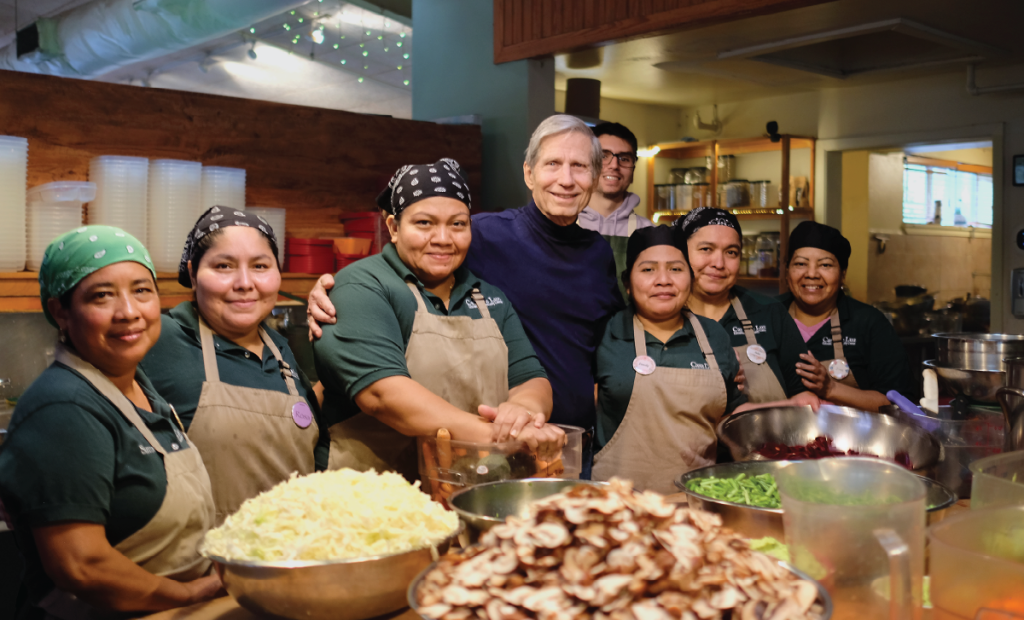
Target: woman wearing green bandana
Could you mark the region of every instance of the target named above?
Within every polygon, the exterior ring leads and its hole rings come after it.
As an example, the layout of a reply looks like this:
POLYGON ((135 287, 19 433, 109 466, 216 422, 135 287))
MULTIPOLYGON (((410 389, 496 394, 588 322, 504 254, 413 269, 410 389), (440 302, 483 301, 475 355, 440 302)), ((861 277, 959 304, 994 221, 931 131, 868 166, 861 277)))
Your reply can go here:
POLYGON ((160 305, 153 264, 142 243, 118 228, 88 225, 60 236, 48 246, 39 275, 41 300, 47 320, 60 330, 55 362, 32 384, 18 402, 0 458, 0 500, 27 566, 19 618, 74 620, 176 608, 210 598, 222 588, 218 576, 208 574, 209 562, 198 555, 197 546, 215 518, 209 480, 198 450, 191 445, 173 411, 136 366, 160 336, 160 305))

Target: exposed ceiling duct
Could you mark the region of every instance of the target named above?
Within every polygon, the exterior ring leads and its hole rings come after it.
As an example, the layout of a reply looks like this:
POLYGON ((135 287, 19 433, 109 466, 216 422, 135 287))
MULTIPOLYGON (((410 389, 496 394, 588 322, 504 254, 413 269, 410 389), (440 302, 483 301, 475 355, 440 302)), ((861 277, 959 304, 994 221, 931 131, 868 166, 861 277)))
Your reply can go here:
POLYGON ((83 78, 95 77, 126 65, 167 55, 244 29, 267 18, 305 4, 309 0, 96 0, 51 18, 42 18, 18 33, 17 40, 0 50, 0 69, 83 78))

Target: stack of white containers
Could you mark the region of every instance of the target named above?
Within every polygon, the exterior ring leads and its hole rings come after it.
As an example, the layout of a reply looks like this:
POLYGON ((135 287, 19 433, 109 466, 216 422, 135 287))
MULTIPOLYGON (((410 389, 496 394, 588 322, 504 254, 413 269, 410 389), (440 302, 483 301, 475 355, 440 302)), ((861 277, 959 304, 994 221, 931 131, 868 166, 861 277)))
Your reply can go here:
POLYGON ((284 260, 285 240, 286 210, 282 208, 252 207, 247 207, 246 212, 262 217, 272 228, 275 234, 278 245, 278 264, 283 272, 284 260))
POLYGON ((39 271, 46 248, 53 239, 82 225, 82 204, 94 200, 96 193, 96 185, 91 182, 78 182, 71 181, 49 183, 34 187, 28 191, 27 230, 27 269, 31 271, 39 271))
POLYGON ((87 223, 119 227, 142 241, 147 238, 147 185, 149 170, 149 159, 139 157, 109 156, 98 156, 90 161, 89 180, 96 184, 96 197, 89 205, 87 219, 87 223))
POLYGON ((11 272, 24 270, 26 260, 26 197, 27 177, 28 139, 11 136, 0 136, 0 272, 11 272))
POLYGON ((212 206, 223 206, 238 210, 245 210, 246 169, 209 166, 202 169, 202 203, 200 215, 212 206))
POLYGON ((201 202, 202 168, 201 163, 177 160, 154 160, 150 162, 149 179, 147 247, 158 272, 177 272, 186 238, 201 213, 199 207, 201 202))

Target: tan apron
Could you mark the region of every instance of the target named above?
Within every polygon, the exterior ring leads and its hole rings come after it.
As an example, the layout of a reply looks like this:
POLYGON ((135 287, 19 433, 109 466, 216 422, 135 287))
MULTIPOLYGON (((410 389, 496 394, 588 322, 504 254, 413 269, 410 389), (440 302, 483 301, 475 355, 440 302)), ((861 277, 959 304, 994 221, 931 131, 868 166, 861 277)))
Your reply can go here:
MULTIPOLYGON (((214 509, 210 482, 199 451, 195 446, 171 453, 167 453, 138 414, 130 400, 100 371, 62 345, 58 345, 55 359, 80 374, 119 409, 121 413, 142 435, 151 447, 162 456, 167 482, 165 496, 158 511, 145 526, 113 547, 150 573, 180 581, 188 581, 204 576, 211 562, 198 554, 198 547, 206 532, 214 525, 214 509)), ((46 611, 47 617, 63 620, 83 620, 106 617, 103 613, 69 593, 55 588, 37 605, 46 611)))
MULTIPOLYGON (((843 346, 843 339, 838 311, 838 308, 834 308, 830 315, 831 335, 834 354, 832 359, 844 361, 849 369, 848 361, 845 356, 843 346)), ((836 379, 830 375, 831 379, 845 385, 855 388, 859 388, 851 367, 849 373, 844 379, 836 379)), ((794 301, 788 309, 791 316, 794 320, 798 320, 794 308, 794 301)), ((827 373, 830 360, 817 360, 825 366, 827 373)))
MULTIPOLYGON (((656 367, 650 375, 636 373, 631 397, 621 424, 607 444, 594 456, 593 479, 603 481, 615 476, 631 479, 637 490, 652 490, 665 494, 675 493, 674 479, 685 472, 714 463, 717 445, 716 426, 727 408, 727 395, 725 382, 704 331, 693 314, 685 310, 684 315, 692 326, 698 343, 709 367, 705 369, 656 367)), ((644 328, 635 315, 633 321, 636 357, 647 355, 644 328)))
MULTIPOLYGON (((751 359, 750 347, 758 347, 761 353, 766 352, 757 342, 752 324, 749 320, 741 303, 735 295, 731 300, 732 306, 742 326, 747 344, 734 348, 746 378, 745 393, 750 403, 764 403, 785 400, 787 396, 770 365, 764 359, 759 363, 751 359)), ((757 351, 752 356, 757 358, 757 351)))
MULTIPOLYGON (((417 309, 405 355, 410 378, 457 408, 475 414, 480 404, 496 406, 508 400, 508 349, 497 323, 491 318, 484 299, 477 288, 472 290, 472 298, 481 314, 481 319, 464 316, 444 316, 430 314, 419 290, 414 283, 406 282, 417 301, 417 309)), ((417 456, 414 437, 406 436, 368 414, 360 413, 331 427, 330 470, 346 467, 358 470, 397 471, 410 480, 418 479, 417 456)))
POLYGON ((202 317, 198 317, 206 380, 189 430, 191 440, 203 455, 212 484, 218 525, 236 511, 244 501, 288 479, 293 472, 304 475, 315 471, 314 450, 319 437, 319 428, 305 399, 298 393, 292 371, 263 327, 259 331, 261 338, 279 364, 288 392, 240 387, 220 382, 213 333, 202 317))

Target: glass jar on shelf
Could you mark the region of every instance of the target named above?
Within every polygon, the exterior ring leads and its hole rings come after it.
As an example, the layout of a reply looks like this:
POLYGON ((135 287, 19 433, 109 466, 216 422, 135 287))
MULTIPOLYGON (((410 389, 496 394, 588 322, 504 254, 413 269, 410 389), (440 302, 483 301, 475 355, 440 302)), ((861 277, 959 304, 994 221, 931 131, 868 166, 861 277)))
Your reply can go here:
POLYGON ((777 247, 769 233, 763 233, 756 239, 755 251, 757 255, 758 269, 757 276, 768 278, 778 277, 778 269, 776 260, 777 252, 777 247))

